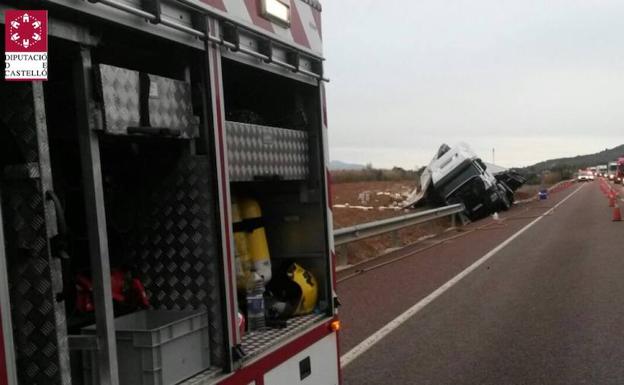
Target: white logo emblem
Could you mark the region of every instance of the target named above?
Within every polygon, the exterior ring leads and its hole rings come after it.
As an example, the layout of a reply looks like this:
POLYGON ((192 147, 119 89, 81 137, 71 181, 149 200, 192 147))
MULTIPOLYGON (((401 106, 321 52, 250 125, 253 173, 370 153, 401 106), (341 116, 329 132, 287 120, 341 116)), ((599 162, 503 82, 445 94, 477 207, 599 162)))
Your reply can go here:
POLYGON ((29 48, 37 44, 42 38, 43 31, 42 30, 42 22, 26 12, 22 15, 9 22, 10 26, 10 30, 9 33, 11 41, 24 48, 29 48))

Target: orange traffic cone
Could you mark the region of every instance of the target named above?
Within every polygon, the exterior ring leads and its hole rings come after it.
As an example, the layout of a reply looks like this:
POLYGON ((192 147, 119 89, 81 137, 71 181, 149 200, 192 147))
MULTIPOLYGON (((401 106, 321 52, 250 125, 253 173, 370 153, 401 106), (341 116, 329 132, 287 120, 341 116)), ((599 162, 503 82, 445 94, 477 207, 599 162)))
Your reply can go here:
POLYGON ((613 221, 620 221, 622 220, 621 215, 621 213, 618 205, 614 205, 613 209, 612 220, 613 221))
POLYGON ((615 207, 615 198, 614 194, 610 193, 609 194, 608 196, 609 200, 609 207, 615 207))

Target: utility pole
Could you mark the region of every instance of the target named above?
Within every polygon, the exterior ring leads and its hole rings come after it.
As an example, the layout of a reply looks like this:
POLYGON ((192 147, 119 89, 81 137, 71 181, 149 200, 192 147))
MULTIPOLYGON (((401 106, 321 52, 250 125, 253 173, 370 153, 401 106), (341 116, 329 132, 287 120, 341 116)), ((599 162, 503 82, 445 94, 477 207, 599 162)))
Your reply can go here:
POLYGON ((492 163, 495 164, 495 148, 492 148, 492 163))

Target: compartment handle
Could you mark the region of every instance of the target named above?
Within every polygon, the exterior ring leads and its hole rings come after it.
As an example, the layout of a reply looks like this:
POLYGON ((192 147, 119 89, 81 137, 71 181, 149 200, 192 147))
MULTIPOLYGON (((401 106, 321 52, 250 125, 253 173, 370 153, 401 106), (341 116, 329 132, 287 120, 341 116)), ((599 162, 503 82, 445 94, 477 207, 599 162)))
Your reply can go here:
POLYGON ((54 246, 56 253, 59 258, 67 260, 69 257, 66 250, 68 245, 67 243, 68 229, 64 210, 62 205, 57 195, 51 190, 47 190, 45 194, 46 200, 52 200, 56 214, 58 234, 54 238, 54 246))

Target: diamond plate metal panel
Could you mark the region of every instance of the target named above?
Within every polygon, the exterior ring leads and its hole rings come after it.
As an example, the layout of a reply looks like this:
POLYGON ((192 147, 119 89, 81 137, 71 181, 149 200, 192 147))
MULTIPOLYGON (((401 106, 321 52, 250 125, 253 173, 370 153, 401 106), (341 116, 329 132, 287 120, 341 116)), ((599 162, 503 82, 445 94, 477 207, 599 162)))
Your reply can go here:
POLYGON ((3 184, 3 206, 5 213, 4 223, 8 246, 7 251, 10 290, 17 362, 19 384, 71 384, 67 346, 64 303, 55 297, 62 289, 61 265, 59 261, 51 258, 48 238, 56 233, 56 221, 53 210, 44 200, 44 191, 52 188, 52 182, 45 121, 42 84, 33 83, 20 84, 0 85, 0 117, 3 127, 7 128, 15 140, 24 164, 8 166, 4 174, 12 177, 15 169, 27 170, 25 179, 6 179, 3 184), (34 164, 38 165, 38 170, 34 171, 34 164))
POLYGON ((148 74, 108 65, 100 64, 98 68, 100 93, 104 110, 104 130, 108 133, 118 135, 128 135, 128 127, 141 127, 145 129, 154 128, 154 133, 158 133, 158 129, 162 128, 180 131, 180 138, 194 138, 198 136, 198 121, 193 115, 190 83, 154 75, 148 74))
POLYGON ((34 163, 30 163, 19 165, 11 165, 5 166, 3 172, 4 178, 11 179, 36 179, 40 178, 39 163, 32 162, 34 163))
POLYGON ((112 134, 127 134, 127 127, 131 126, 135 127, 140 125, 140 76, 139 72, 107 65, 100 64, 98 68, 100 92, 104 109, 104 123, 105 131, 112 134))
POLYGON ((277 178, 285 180, 298 180, 307 179, 309 167, 308 137, 306 132, 237 122, 226 121, 226 130, 228 151, 229 173, 231 181, 251 181, 261 178, 277 178))
POLYGON ((137 222, 144 225, 138 229, 139 234, 134 257, 138 264, 152 305, 157 309, 184 310, 208 309, 209 317, 213 364, 221 366, 224 362, 224 326, 222 322, 222 306, 221 293, 222 281, 220 276, 215 218, 215 200, 211 193, 210 166, 207 157, 197 156, 183 156, 168 175, 163 175, 158 186, 153 190, 149 199, 147 217, 137 222))
POLYGON ((191 88, 189 83, 185 82, 153 75, 148 75, 149 81, 149 123, 151 127, 162 127, 180 130, 182 138, 192 138, 198 136, 198 124, 193 116, 191 96, 191 88))

